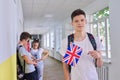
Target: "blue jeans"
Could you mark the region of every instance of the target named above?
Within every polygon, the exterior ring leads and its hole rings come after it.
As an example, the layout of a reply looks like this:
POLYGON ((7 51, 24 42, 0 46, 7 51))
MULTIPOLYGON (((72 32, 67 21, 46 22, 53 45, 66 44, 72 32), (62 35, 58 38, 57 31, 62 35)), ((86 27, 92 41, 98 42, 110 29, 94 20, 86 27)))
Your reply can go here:
POLYGON ((38 62, 38 63, 36 67, 37 72, 38 76, 38 80, 43 80, 43 77, 44 65, 43 61, 42 61, 38 62))

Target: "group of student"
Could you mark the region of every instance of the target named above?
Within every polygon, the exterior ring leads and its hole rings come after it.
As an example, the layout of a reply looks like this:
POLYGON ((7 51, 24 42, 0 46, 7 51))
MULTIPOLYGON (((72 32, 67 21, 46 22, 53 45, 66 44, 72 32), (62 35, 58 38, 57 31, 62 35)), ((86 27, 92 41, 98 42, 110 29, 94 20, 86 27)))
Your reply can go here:
MULTIPOLYGON (((80 9, 76 9, 78 10, 73 11, 71 15, 71 23, 75 31, 74 35, 73 33, 74 41, 73 39, 74 44, 79 46, 82 47, 82 54, 80 59, 76 66, 71 68, 71 72, 69 72, 69 65, 63 62, 63 68, 65 80, 98 80, 98 76, 97 74, 96 67, 102 67, 103 63, 101 54, 102 46, 100 39, 94 36, 93 36, 95 40, 96 45, 96 49, 94 49, 89 39, 89 37, 85 29, 86 23, 87 25, 86 15, 84 11, 80 9)), ((37 40, 33 41, 32 44, 32 48, 30 52, 29 53, 26 49, 26 45, 30 39, 30 34, 26 32, 23 32, 20 37, 20 41, 18 47, 21 45, 23 46, 19 49, 19 56, 22 63, 23 63, 23 60, 25 60, 25 67, 26 79, 29 80, 42 80, 43 68, 43 60, 48 56, 48 52, 40 48, 39 41, 37 40), (41 55, 43 52, 47 54, 43 57, 41 55), (37 68, 38 73, 37 77, 35 72, 37 68)), ((67 49, 68 43, 68 38, 65 38, 62 42, 61 48, 60 50, 60 54, 64 57, 65 54, 67 49)), ((53 72, 50 73, 54 74, 53 72)))
POLYGON ((43 75, 44 65, 43 61, 48 55, 48 51, 41 48, 40 49, 40 44, 39 39, 34 39, 31 45, 32 45, 30 50, 29 48, 28 50, 29 45, 28 47, 28 44, 31 38, 31 35, 27 32, 22 32, 20 36, 20 40, 17 46, 18 52, 18 57, 20 61, 22 67, 24 67, 24 73, 25 71, 24 79, 22 80, 26 79, 24 80, 43 80, 43 75), (44 53, 46 55, 41 55, 44 53))

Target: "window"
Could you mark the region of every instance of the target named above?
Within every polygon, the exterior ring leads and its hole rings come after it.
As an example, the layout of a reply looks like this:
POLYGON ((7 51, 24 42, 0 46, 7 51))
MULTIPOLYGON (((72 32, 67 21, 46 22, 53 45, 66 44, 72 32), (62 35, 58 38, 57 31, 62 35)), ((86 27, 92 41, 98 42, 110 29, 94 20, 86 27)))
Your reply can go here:
POLYGON ((33 34, 31 35, 33 40, 36 39, 38 39, 38 34, 33 34))
POLYGON ((103 50, 103 55, 102 53, 103 58, 111 58, 111 53, 110 49, 111 51, 110 46, 111 46, 110 43, 110 31, 109 16, 109 8, 107 7, 103 9, 93 14, 92 13, 90 25, 91 29, 91 33, 92 33, 96 36, 98 36, 101 40, 104 47, 103 50))
POLYGON ((46 48, 47 40, 46 33, 44 36, 44 48, 46 48))
POLYGON ((55 43, 56 47, 56 51, 59 51, 62 39, 62 27, 58 26, 56 29, 55 34, 56 38, 55 36, 56 40, 55 43))
POLYGON ((54 42, 55 44, 54 37, 54 31, 51 31, 50 35, 51 39, 50 42, 51 40, 51 48, 54 49, 54 42))
POLYGON ((49 33, 47 33, 47 48, 49 48, 49 33))

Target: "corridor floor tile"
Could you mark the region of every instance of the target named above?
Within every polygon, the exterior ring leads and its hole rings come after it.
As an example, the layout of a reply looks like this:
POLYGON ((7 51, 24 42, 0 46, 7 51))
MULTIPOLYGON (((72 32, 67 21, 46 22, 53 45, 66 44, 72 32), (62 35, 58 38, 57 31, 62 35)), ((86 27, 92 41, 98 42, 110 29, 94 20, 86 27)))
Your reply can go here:
POLYGON ((63 70, 62 65, 62 63, 61 62, 54 59, 50 57, 48 57, 44 62, 44 67, 45 65, 44 70, 44 75, 43 79, 46 80, 64 80, 63 70))

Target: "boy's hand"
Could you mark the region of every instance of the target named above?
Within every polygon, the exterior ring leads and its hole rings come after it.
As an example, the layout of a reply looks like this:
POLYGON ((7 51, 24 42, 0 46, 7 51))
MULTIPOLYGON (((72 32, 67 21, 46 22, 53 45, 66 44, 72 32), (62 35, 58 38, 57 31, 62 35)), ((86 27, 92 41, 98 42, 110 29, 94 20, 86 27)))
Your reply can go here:
POLYGON ((34 60, 33 62, 34 66, 37 66, 37 61, 34 60))
POLYGON ((92 50, 94 51, 89 51, 88 54, 90 55, 95 59, 100 59, 101 58, 101 54, 100 51, 92 50))

